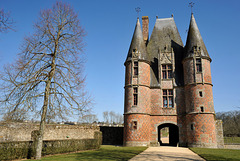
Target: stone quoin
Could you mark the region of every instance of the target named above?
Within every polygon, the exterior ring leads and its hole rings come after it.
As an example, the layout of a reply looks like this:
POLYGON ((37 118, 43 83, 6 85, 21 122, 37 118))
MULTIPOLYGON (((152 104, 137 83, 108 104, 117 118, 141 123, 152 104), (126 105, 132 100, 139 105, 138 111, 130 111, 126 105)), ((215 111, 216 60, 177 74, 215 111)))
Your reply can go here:
POLYGON ((191 16, 186 45, 184 46, 173 17, 161 19, 157 18, 153 31, 149 40, 149 19, 147 15, 142 17, 142 30, 138 17, 135 29, 125 63, 125 88, 124 117, 124 146, 158 146, 164 145, 161 140, 161 129, 165 128, 169 129, 169 146, 176 146, 201 147, 215 148, 220 147, 218 139, 223 137, 217 137, 218 133, 222 134, 221 130, 218 129, 221 123, 216 124, 213 100, 210 62, 212 61, 209 55, 200 33, 193 14, 191 16))

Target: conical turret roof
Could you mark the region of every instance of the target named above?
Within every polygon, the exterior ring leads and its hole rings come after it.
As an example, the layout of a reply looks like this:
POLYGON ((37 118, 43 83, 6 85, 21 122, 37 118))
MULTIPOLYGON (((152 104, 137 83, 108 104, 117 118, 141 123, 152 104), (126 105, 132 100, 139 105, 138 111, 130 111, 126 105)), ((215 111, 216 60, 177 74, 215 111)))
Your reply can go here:
POLYGON ((140 60, 144 60, 148 61, 146 48, 146 44, 144 43, 143 34, 142 32, 140 22, 138 17, 134 32, 131 43, 128 54, 126 61, 126 62, 130 60, 135 56, 136 57, 140 60), (138 53, 135 55, 133 55, 133 53, 138 53))
POLYGON ((209 55, 205 45, 204 43, 201 35, 197 25, 193 14, 192 13, 189 27, 187 40, 185 48, 185 54, 184 58, 193 57, 194 53, 194 50, 198 50, 200 54, 201 57, 203 57, 211 59, 209 55))

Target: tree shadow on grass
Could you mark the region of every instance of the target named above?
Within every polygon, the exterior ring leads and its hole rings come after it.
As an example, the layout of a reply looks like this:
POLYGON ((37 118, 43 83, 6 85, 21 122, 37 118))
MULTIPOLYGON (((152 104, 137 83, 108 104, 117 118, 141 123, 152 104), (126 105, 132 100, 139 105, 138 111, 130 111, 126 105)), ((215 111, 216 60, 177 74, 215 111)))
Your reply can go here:
POLYGON ((76 158, 74 159, 83 161, 86 160, 107 160, 112 161, 110 160, 119 161, 126 161, 130 159, 136 155, 140 153, 144 150, 146 149, 142 148, 136 148, 118 147, 113 147, 113 145, 111 150, 111 147, 106 148, 102 148, 98 150, 94 151, 85 152, 81 153, 77 153, 76 158))

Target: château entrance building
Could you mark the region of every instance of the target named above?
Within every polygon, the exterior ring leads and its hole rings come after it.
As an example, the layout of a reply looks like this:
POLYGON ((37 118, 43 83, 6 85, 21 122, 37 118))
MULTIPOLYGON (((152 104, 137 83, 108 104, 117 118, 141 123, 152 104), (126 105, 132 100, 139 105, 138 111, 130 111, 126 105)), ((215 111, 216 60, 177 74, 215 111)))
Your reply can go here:
POLYGON ((161 138, 161 129, 165 128, 169 128, 169 145, 177 146, 206 147, 214 148, 218 147, 217 138, 218 133, 215 116, 213 101, 211 73, 210 63, 212 61, 207 50, 200 33, 193 14, 192 13, 186 43, 184 47, 173 17, 161 19, 157 19, 149 40, 149 20, 148 16, 142 16, 142 30, 138 17, 135 29, 125 63, 125 93, 124 116, 124 146, 154 146, 163 145, 161 138))

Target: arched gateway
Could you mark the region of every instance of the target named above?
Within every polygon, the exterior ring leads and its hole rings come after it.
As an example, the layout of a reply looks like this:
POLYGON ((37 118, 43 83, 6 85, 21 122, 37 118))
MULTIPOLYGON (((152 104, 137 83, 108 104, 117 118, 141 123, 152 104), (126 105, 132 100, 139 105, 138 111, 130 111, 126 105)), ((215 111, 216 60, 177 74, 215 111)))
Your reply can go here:
POLYGON ((160 146, 177 146, 179 142, 179 129, 177 125, 170 123, 165 123, 160 125, 159 125, 157 130, 158 132, 158 142, 160 146))
POLYGON ((147 16, 142 17, 142 28, 138 17, 132 40, 125 63, 126 70, 125 81, 124 129, 124 146, 155 146, 160 145, 208 147, 217 148, 217 132, 215 122, 215 116, 213 103, 211 73, 210 64, 211 60, 192 13, 189 27, 186 45, 184 46, 173 18, 157 19, 153 31, 149 40, 148 26, 149 20, 147 16), (167 145, 162 140, 164 128, 169 130, 169 141, 167 145))

